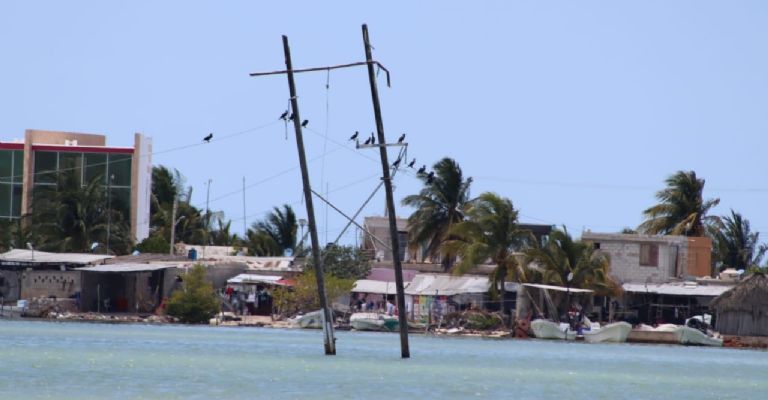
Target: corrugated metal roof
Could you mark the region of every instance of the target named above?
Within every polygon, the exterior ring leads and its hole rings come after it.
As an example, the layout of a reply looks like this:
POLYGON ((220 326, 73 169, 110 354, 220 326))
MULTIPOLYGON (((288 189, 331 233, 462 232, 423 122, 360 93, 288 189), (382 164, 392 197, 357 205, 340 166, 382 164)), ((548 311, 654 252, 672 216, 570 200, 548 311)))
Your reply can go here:
POLYGON ((563 287, 559 286, 539 284, 525 283, 524 282, 523 286, 532 287, 549 290, 553 290, 565 292, 578 293, 592 293, 593 291, 588 289, 572 288, 563 287))
MULTIPOLYGON (((396 294, 396 290, 395 283, 386 281, 363 279, 355 282, 352 292, 359 293, 386 294, 392 295, 396 294)), ((409 283, 405 283, 406 288, 409 283)))
POLYGON ((458 277, 449 275, 423 274, 417 274, 405 290, 405 294, 412 295, 433 295, 450 296, 459 294, 476 293, 484 293, 488 291, 490 287, 490 283, 487 277, 469 276, 458 277))
POLYGON ((702 296, 715 297, 720 295, 734 286, 728 285, 700 285, 693 282, 675 282, 673 283, 654 284, 634 283, 626 283, 621 286, 625 292, 638 293, 649 293, 665 295, 692 296, 702 296))
POLYGON ((127 272, 146 272, 172 268, 172 266, 159 264, 146 264, 124 263, 122 264, 109 264, 86 267, 76 268, 76 270, 88 272, 114 273, 127 272))
POLYGON ((0 255, 0 261, 11 262, 39 264, 80 264, 84 265, 89 264, 100 263, 107 259, 115 257, 110 255, 106 255, 82 253, 53 253, 34 250, 22 249, 14 249, 0 255))
POLYGON ((226 281, 230 284, 257 283, 262 283, 280 285, 284 284, 277 281, 283 280, 281 276, 262 275, 256 274, 240 274, 226 281))

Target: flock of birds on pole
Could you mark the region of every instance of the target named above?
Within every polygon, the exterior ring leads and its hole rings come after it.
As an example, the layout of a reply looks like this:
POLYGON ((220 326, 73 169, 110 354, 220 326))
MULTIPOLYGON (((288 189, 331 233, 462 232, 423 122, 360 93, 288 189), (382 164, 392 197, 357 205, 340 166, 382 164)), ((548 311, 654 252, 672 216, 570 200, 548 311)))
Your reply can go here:
MULTIPOLYGON (((434 171, 426 172, 426 165, 422 165, 416 172, 416 175, 422 177, 426 177, 426 181, 429 185, 433 182, 434 176, 434 171)), ((280 115, 279 119, 284 121, 287 123, 295 120, 295 115, 287 110, 280 115)), ((376 144, 376 139, 374 134, 372 131, 371 134, 363 143, 363 145, 372 146, 376 144)), ((402 154, 393 162, 392 167, 399 170, 402 160, 402 154)), ((349 139, 351 141, 355 141, 359 147, 359 131, 356 131, 349 139)), ((213 133, 210 133, 203 138, 203 143, 210 143, 213 137, 213 133)), ((415 169, 416 159, 414 158, 405 166, 408 168, 415 169)), ((400 135, 397 141, 398 144, 403 144, 406 137, 405 133, 400 135)), ((302 129, 308 127, 309 120, 305 119, 301 124, 302 129)))

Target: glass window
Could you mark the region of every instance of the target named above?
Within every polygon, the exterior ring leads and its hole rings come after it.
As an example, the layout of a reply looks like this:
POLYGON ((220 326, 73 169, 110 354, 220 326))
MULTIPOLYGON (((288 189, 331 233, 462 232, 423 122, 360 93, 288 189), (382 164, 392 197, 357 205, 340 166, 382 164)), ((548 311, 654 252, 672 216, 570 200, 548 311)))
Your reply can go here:
POLYGON ((107 165, 106 167, 107 158, 106 154, 94 153, 87 153, 84 155, 85 163, 85 183, 90 183, 94 179, 98 177, 102 182, 104 184, 106 184, 106 173, 107 165))
POLYGON ((82 153, 76 153, 60 152, 59 155, 59 167, 58 169, 61 174, 70 174, 74 175, 78 183, 81 184, 82 178, 82 153))
POLYGON ((640 266, 658 267, 658 253, 659 249, 657 244, 641 244, 640 249, 640 266))
POLYGON ((110 176, 114 175, 114 179, 112 180, 111 185, 116 186, 131 186, 131 170, 132 154, 109 154, 109 162, 108 175, 110 176))
POLYGON ((111 201, 110 208, 119 212, 123 215, 123 221, 129 221, 130 213, 130 188, 112 188, 111 191, 112 195, 110 201, 111 201))
POLYGON ((12 201, 11 216, 16 217, 20 217, 21 215, 22 190, 22 185, 13 185, 12 192, 12 201))
POLYGON ((34 169, 35 176, 34 183, 40 183, 55 184, 57 179, 56 174, 58 153, 54 152, 45 152, 39 151, 35 152, 34 169))
POLYGON ((23 151, 19 150, 13 151, 14 173, 13 182, 18 183, 22 183, 23 179, 23 173, 24 171, 23 166, 24 160, 23 151))
POLYGON ((0 150, 0 182, 11 182, 13 175, 12 161, 13 163, 13 152, 9 150, 0 150))
POLYGON ((11 193, 12 185, 4 183, 0 183, 0 217, 9 217, 11 214, 11 193))

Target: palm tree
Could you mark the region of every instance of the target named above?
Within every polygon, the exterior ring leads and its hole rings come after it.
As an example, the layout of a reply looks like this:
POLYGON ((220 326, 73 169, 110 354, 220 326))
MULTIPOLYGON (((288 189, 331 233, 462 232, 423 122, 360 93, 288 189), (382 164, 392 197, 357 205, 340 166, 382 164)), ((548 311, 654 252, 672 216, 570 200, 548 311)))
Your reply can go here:
POLYGON ((444 245, 450 253, 458 254, 459 260, 452 271, 457 274, 464 274, 477 265, 490 261, 497 266, 491 274, 491 296, 501 298, 502 312, 507 315, 508 309, 505 299, 505 283, 508 278, 521 282, 527 280, 527 269, 519 263, 515 257, 515 252, 536 240, 531 233, 518 227, 518 211, 514 209, 512 202, 493 193, 484 193, 467 205, 466 220, 452 225, 448 233, 450 238, 444 245))
POLYGON ((461 222, 464 218, 462 210, 469 198, 469 188, 472 182, 471 178, 464 179, 462 171, 457 162, 450 158, 444 158, 433 166, 435 174, 431 179, 423 173, 418 177, 423 181, 424 187, 418 194, 407 196, 402 200, 402 204, 417 209, 408 217, 410 248, 426 246, 426 256, 431 257, 440 256, 444 269, 449 270, 451 254, 442 249, 442 244, 448 237, 448 233, 452 225, 461 222))
POLYGON ((710 209, 720 203, 718 199, 711 199, 704 201, 702 194, 705 180, 697 178, 694 171, 680 171, 666 179, 667 188, 657 192, 656 197, 660 203, 647 209, 642 213, 646 219, 637 229, 647 234, 666 234, 692 236, 704 236, 706 232, 705 224, 715 221, 716 217, 706 216, 710 209))
POLYGON ((248 246, 252 254, 262 256, 272 256, 283 255, 286 250, 294 251, 296 247, 296 236, 298 227, 295 213, 290 205, 286 204, 281 208, 275 206, 273 210, 264 220, 254 223, 247 233, 248 246))
POLYGON ((715 261, 721 263, 724 269, 727 267, 746 270, 757 267, 768 249, 768 245, 764 244, 759 244, 759 232, 751 232, 749 221, 736 212, 731 209, 731 215, 723 217, 720 221, 713 225, 712 233, 713 241, 713 257, 715 261))
POLYGON ((107 208, 107 194, 103 182, 103 177, 98 176, 81 186, 79 175, 72 171, 60 172, 56 188, 38 187, 35 191, 32 208, 32 234, 40 249, 64 252, 83 252, 90 251, 92 243, 97 242, 105 244, 109 235, 109 250, 119 254, 128 253, 132 241, 130 237, 129 228, 120 211, 107 208))
POLYGON ((567 286, 594 290, 598 295, 616 295, 619 291, 619 285, 609 276, 610 264, 610 259, 608 255, 595 250, 590 242, 574 241, 565 227, 561 230, 555 228, 542 244, 525 250, 525 263, 535 265, 541 272, 541 279, 543 283, 561 286, 567 286))

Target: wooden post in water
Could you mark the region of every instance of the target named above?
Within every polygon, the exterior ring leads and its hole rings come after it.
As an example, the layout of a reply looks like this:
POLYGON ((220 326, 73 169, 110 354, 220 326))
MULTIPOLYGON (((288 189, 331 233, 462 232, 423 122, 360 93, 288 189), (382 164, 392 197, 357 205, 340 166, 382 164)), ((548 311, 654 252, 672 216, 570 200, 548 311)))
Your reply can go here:
POLYGON ((333 327, 333 316, 326 297, 323 270, 322 257, 321 257, 313 204, 313 200, 304 148, 301 122, 295 86, 290 50, 287 36, 282 35, 290 96, 291 106, 294 117, 293 121, 294 125, 301 170, 304 195, 306 204, 308 224, 310 233, 313 259, 320 301, 324 317, 323 324, 325 355, 336 355, 333 327))
POLYGON ((401 261, 400 256, 400 249, 392 187, 383 123, 380 106, 370 42, 366 24, 362 24, 362 30, 371 92, 376 123, 382 168, 390 230, 395 277, 396 292, 401 346, 401 358, 410 358, 408 338, 408 332, 407 315, 404 294, 404 287, 401 261))

